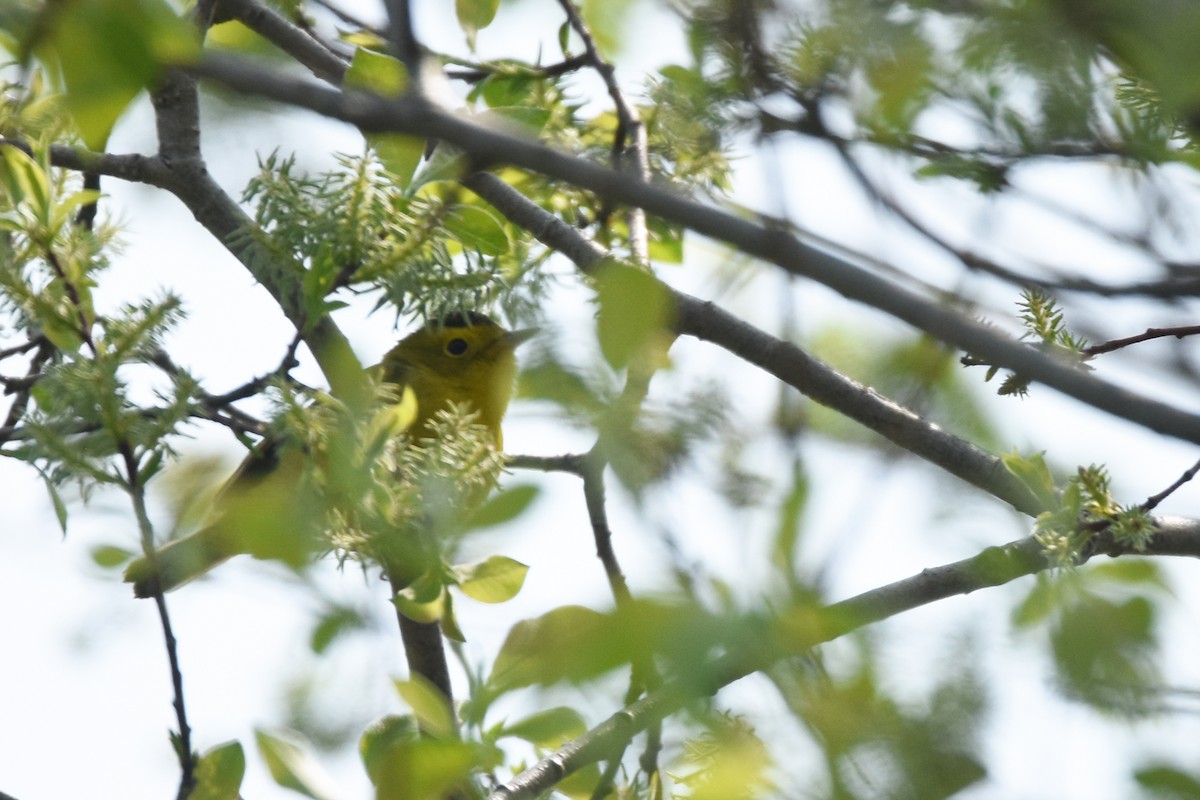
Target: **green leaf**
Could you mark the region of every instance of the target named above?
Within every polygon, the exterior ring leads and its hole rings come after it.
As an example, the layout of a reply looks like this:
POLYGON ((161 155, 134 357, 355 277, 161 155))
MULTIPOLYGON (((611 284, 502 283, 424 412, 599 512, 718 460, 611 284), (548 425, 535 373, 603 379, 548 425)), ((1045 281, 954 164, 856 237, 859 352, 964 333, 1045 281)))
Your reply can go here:
POLYGON ((360 47, 355 50, 343 80, 344 87, 367 90, 384 97, 400 97, 408 89, 409 77, 403 63, 394 57, 360 47))
POLYGON ((6 144, 0 146, 3 158, 0 162, 0 183, 13 206, 28 205, 36 218, 42 220, 48 216, 51 199, 49 181, 42 167, 29 155, 15 146, 6 144))
POLYGON ((519 622, 512 627, 495 660, 488 683, 504 690, 537 684, 546 685, 563 680, 578 680, 599 674, 618 665, 624 659, 611 647, 605 655, 603 646, 596 646, 607 640, 611 627, 609 617, 591 609, 572 605, 557 608, 537 618, 519 622), (589 656, 593 653, 601 657, 594 660, 589 656))
POLYGON ((260 729, 255 732, 256 741, 260 754, 277 784, 302 794, 315 800, 331 800, 334 796, 330 787, 330 781, 318 764, 300 747, 291 742, 260 729))
POLYGON ((461 591, 469 597, 483 603, 503 603, 515 597, 521 589, 529 567, 522 563, 503 556, 493 556, 479 563, 454 568, 461 591))
POLYGON ((1062 596, 1056 580, 1039 574, 1032 588, 1014 610, 1012 616, 1013 625, 1019 628, 1026 628, 1042 622, 1058 607, 1062 596))
POLYGON ((1166 589, 1168 585, 1160 565, 1149 559, 1124 558, 1090 565, 1087 571, 1088 579, 1102 579, 1119 584, 1136 585, 1148 585, 1166 589))
POLYGON ((684 231, 682 227, 667 223, 659 218, 651 217, 647 224, 649 234, 648 249, 648 256, 655 262, 671 264, 681 264, 683 260, 684 231))
POLYGON ((520 106, 530 99, 534 88, 539 80, 526 72, 519 72, 514 74, 494 74, 487 77, 480 85, 477 90, 486 105, 492 108, 515 106, 520 106))
POLYGON ((1004 466, 1028 488, 1032 491, 1045 509, 1050 510, 1059 508, 1062 504, 1052 476, 1044 458, 1044 452, 1040 452, 1028 457, 1023 457, 1014 452, 1000 457, 1004 466))
POLYGON ((471 39, 477 31, 485 28, 492 23, 498 10, 499 0, 456 0, 455 4, 458 22, 471 39))
POLYGON ((1146 691, 1156 678, 1154 626, 1155 606, 1144 597, 1133 597, 1122 603, 1113 602, 1090 595, 1063 611, 1050 636, 1059 675, 1074 696, 1102 709, 1138 713, 1148 701, 1153 703, 1153 693, 1146 691))
POLYGON ((404 189, 411 185, 413 177, 426 149, 426 142, 423 138, 392 133, 385 134, 368 134, 365 139, 375 151, 380 161, 392 176, 396 178, 397 185, 404 189))
POLYGON ((559 747, 565 742, 583 735, 587 729, 586 721, 577 710, 567 707, 555 707, 537 713, 504 727, 500 732, 500 736, 510 736, 522 739, 542 748, 551 749, 559 747))
POLYGON ((310 637, 310 647, 314 653, 322 653, 326 651, 332 642, 344 632, 365 627, 365 621, 360 613, 354 609, 344 606, 334 606, 323 613, 310 637))
POLYGON ((604 57, 609 58, 618 53, 625 38, 625 27, 627 22, 637 16, 631 10, 634 0, 583 0, 580 10, 584 21, 590 31, 598 49, 604 57))
POLYGON ((597 332, 602 353, 611 366, 616 369, 623 369, 632 361, 647 354, 651 348, 660 342, 670 320, 671 310, 670 294, 666 287, 647 271, 623 264, 611 264, 601 268, 596 275, 596 286, 599 309, 597 317, 597 332))
POLYGON ((1164 800, 1200 800, 1200 780, 1195 776, 1169 766, 1155 766, 1138 770, 1133 775, 1138 784, 1157 798, 1164 798, 1164 800))
POLYGON ((202 754, 196 765, 195 772, 196 784, 188 800, 238 800, 246 766, 244 750, 239 742, 231 741, 214 747, 202 754))
POLYGON ((436 737, 447 738, 454 736, 455 725, 452 711, 446 699, 438 689, 424 677, 414 673, 409 680, 395 680, 394 685, 401 698, 409 705, 423 730, 436 737))
POLYGON ((382 770, 388 752, 393 745, 417 741, 420 736, 419 728, 415 718, 410 715, 390 715, 375 722, 364 731, 359 743, 359 751, 368 775, 374 785, 378 780, 378 776, 382 770))
POLYGON ((443 615, 447 596, 440 576, 432 573, 427 573, 402 589, 393 597, 392 602, 402 614, 416 621, 428 623, 438 621, 443 615))
POLYGON ((444 226, 447 232, 463 245, 464 250, 474 251, 487 255, 500 255, 509 251, 511 244, 508 234, 503 225, 493 213, 484 208, 474 205, 460 205, 453 208, 445 215, 444 226))
POLYGON ((90 554, 92 562, 105 569, 112 569, 120 567, 134 558, 136 554, 124 548, 111 545, 101 545, 92 549, 90 554))
MULTIPOLYGON (((45 477, 44 484, 50 497, 57 521, 60 527, 61 532, 65 536, 67 532, 68 512, 66 504, 64 500, 54 484, 48 477, 45 477)), ((82 343, 78 342, 76 348, 82 343)))
POLYGON ((453 595, 447 591, 442 594, 444 604, 440 621, 442 632, 446 637, 456 642, 465 642, 466 638, 458 622, 454 608, 453 595))
POLYGON ((115 122, 138 93, 157 80, 164 64, 187 63, 198 53, 198 42, 186 23, 162 0, 89 0, 64 5, 56 15, 44 57, 57 61, 66 84, 66 103, 88 147, 102 149, 115 122))
POLYGON ((374 760, 374 770, 370 773, 376 789, 375 800, 440 800, 452 794, 459 795, 454 790, 464 788, 475 768, 486 768, 485 755, 478 746, 463 741, 435 739, 398 739, 391 742, 374 760))
POLYGON ((519 485, 503 491, 489 498, 485 504, 471 514, 468 523, 468 529, 477 530, 504 524, 520 516, 530 505, 540 492, 539 487, 532 485, 519 485))

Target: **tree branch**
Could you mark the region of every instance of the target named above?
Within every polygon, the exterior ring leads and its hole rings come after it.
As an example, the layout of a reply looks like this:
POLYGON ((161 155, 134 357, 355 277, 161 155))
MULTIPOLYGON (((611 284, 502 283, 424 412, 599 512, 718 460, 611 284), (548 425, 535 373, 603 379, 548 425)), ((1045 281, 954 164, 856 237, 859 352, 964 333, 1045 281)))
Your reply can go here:
POLYGON ((370 132, 397 131, 448 142, 473 156, 477 164, 511 164, 570 183, 617 202, 641 207, 668 220, 721 241, 791 272, 817 281, 851 299, 883 311, 941 340, 1109 413, 1161 433, 1200 444, 1200 416, 1094 377, 974 320, 869 272, 859 265, 800 240, 779 223, 747 220, 521 137, 487 127, 445 111, 425 96, 413 95, 390 99, 358 91, 341 92, 256 67, 242 58, 214 54, 190 69, 239 91, 286 102, 353 123, 370 132))
POLYGON ((220 0, 222 11, 231 15, 264 38, 274 44, 310 71, 315 77, 336 85, 340 83, 346 71, 345 61, 317 40, 273 9, 255 0, 220 0))
MULTIPOLYGON (((807 618, 806 624, 788 629, 794 636, 772 660, 806 653, 817 645, 836 639, 870 624, 946 598, 1008 583, 1015 579, 1051 568, 1054 564, 1043 555, 1042 546, 1032 536, 998 547, 990 547, 967 559, 923 570, 919 573, 822 608, 807 618)), ((666 684, 530 767, 491 793, 486 800, 532 800, 584 766, 603 760, 652 724, 681 709, 689 700, 711 693, 770 664, 748 662, 742 654, 734 654, 697 668, 696 675, 666 684)), ((1200 520, 1175 517, 1155 517, 1157 531, 1144 555, 1183 555, 1200 558, 1200 520)), ((1101 532, 1101 546, 1094 551, 1112 555, 1127 554, 1131 551, 1116 545, 1101 532)))
MULTIPOLYGON (((758 366, 822 404, 844 414, 905 449, 1034 517, 1043 510, 1027 488, 1011 475, 999 459, 842 374, 792 344, 777 339, 714 305, 670 289, 676 310, 676 331, 713 343, 758 366)), ((585 274, 591 271, 608 255, 604 249, 491 174, 479 172, 464 179, 463 183, 515 224, 531 232, 540 242, 568 256, 585 274)))

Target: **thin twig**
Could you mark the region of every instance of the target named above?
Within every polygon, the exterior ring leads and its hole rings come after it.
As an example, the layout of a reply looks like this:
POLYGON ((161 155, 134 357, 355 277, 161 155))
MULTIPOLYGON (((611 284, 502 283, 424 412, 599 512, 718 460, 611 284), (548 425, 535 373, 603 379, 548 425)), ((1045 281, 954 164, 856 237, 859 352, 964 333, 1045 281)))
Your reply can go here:
MULTIPOLYGON (((183 678, 178 653, 178 646, 171 623, 164 594, 156 584, 153 595, 161 625, 170 668, 174 707, 178 729, 176 748, 181 770, 180 784, 177 796, 179 800, 185 800, 191 793, 195 785, 195 761, 191 739, 191 729, 188 721, 184 696, 183 678)), ((144 484, 137 458, 128 442, 122 440, 117 444, 126 470, 126 486, 132 502, 139 529, 144 554, 154 564, 156 557, 154 534, 145 503, 144 484)))
MULTIPOLYGON (((535 78, 552 78, 576 71, 590 63, 589 57, 584 54, 570 57, 558 63, 542 67, 529 67, 523 70, 520 74, 535 78)), ((476 83, 497 74, 498 69, 489 69, 487 65, 481 65, 473 68, 445 69, 446 78, 463 81, 469 83, 476 83)), ((512 70, 512 65, 505 65, 505 70, 512 70)), ((459 64, 466 67, 470 64, 459 64)))
POLYGON ((1143 511, 1149 512, 1155 508, 1168 497, 1184 485, 1194 479, 1197 474, 1200 474, 1200 461, 1197 461, 1193 466, 1186 471, 1168 487, 1162 491, 1152 496, 1142 503, 1140 507, 1143 511))
POLYGON ((1084 348, 1082 352, 1088 355, 1096 355, 1111 352, 1129 346, 1158 338, 1173 337, 1179 339, 1200 334, 1200 325, 1192 325, 1163 328, 1150 328, 1141 334, 1109 341, 1084 348))
MULTIPOLYGON (((573 0, 559 0, 571 26, 582 40, 589 60, 602 79, 617 111, 618 125, 614 136, 613 149, 614 166, 644 182, 649 182, 650 174, 646 131, 635 106, 628 101, 616 78, 616 70, 599 52, 594 37, 579 12, 573 0)), ((649 239, 645 211, 637 205, 631 205, 627 213, 632 258, 637 263, 645 265, 649 262, 649 239)), ((597 216, 603 219, 605 212, 597 216)))
POLYGON ((29 368, 26 374, 26 385, 16 390, 14 399, 9 409, 4 422, 0 429, 0 445, 12 440, 19 429, 17 425, 25 415, 31 399, 31 391, 32 387, 41 374, 42 369, 56 351, 49 341, 41 337, 36 337, 37 348, 31 360, 29 368))

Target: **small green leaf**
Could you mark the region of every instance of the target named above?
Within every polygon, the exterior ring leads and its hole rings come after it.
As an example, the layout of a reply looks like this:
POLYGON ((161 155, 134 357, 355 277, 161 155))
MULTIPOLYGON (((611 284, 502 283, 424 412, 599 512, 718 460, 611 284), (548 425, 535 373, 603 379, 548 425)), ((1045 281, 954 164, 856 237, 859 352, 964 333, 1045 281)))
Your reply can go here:
POLYGON ((498 10, 499 0, 456 0, 455 4, 457 16, 460 25, 469 37, 473 37, 476 32, 485 28, 492 23, 498 10))
POLYGON ((244 750, 239 742, 231 741, 214 747, 202 754, 196 765, 195 772, 196 784, 188 800, 238 800, 246 766, 244 750))
POLYGON ((414 673, 409 680, 394 680, 395 688, 401 697, 410 707, 423 730, 436 737, 447 738, 453 736, 455 729, 453 713, 446 699, 438 689, 424 677, 414 673))
POLYGON ((1175 768, 1163 765, 1140 769, 1133 774, 1137 783, 1157 798, 1165 800, 1200 800, 1200 778, 1175 768))
POLYGON ((1132 585, 1148 585, 1164 589, 1170 588, 1160 565, 1149 559, 1135 559, 1124 558, 1090 565, 1087 571, 1088 580, 1101 579, 1119 584, 1132 585))
POLYGON ((124 548, 111 545, 101 545, 92 549, 91 554, 92 562, 105 569, 112 569, 120 567, 134 558, 136 554, 124 548))
POLYGON ((401 97, 409 85, 409 77, 403 63, 394 57, 360 47, 355 51, 342 83, 346 88, 365 89, 384 97, 401 97))
POLYGON ((479 93, 486 105, 493 108, 523 105, 531 96, 533 89, 538 84, 538 79, 525 71, 513 74, 494 74, 485 79, 478 88, 479 93))
POLYGON ((597 329, 601 350, 606 360, 616 369, 622 369, 656 344, 668 326, 671 313, 670 295, 666 287, 647 271, 624 264, 611 264, 600 269, 596 277, 597 298, 599 305, 597 329))
POLYGON ((587 725, 580 712, 568 707, 556 707, 537 713, 504 727, 499 735, 520 738, 542 748, 551 749, 559 747, 566 741, 582 736, 587 731, 587 725))
POLYGON ((368 775, 374 785, 378 782, 378 777, 386 760, 386 756, 392 746, 400 744, 415 742, 420 738, 419 728, 415 719, 410 715, 390 715, 375 722, 364 731, 359 743, 359 751, 368 775))
POLYGON ((67 532, 68 513, 66 503, 52 481, 48 477, 43 481, 51 500, 55 515, 63 535, 65 536, 67 532))
POLYGON ((387 134, 368 134, 366 138, 368 143, 375 151, 380 161, 391 175, 395 177, 397 185, 402 188, 410 187, 414 175, 426 149, 426 141, 418 137, 389 133, 387 134))
POLYGON ((310 638, 310 647, 314 653, 322 653, 326 651, 332 642, 344 632, 365 627, 365 622, 361 614, 354 609, 344 606, 335 606, 325 611, 314 628, 310 638))
POLYGON ((316 762, 298 745, 260 729, 255 732, 256 741, 260 754, 277 784, 302 794, 315 800, 330 800, 334 797, 329 779, 316 762))
POLYGON ((653 216, 648 222, 649 239, 648 244, 648 255, 655 262, 671 264, 681 264, 683 260, 684 231, 681 227, 669 224, 653 216))
POLYGON ((1012 616, 1012 624, 1019 628, 1026 628, 1037 624, 1045 620, 1058 606, 1061 599, 1061 593, 1058 589, 1057 581, 1042 575, 1038 575, 1034 585, 1014 610, 1012 616))
POLYGON ((456 567, 455 571, 459 581, 459 587, 463 593, 475 600, 486 603, 503 603, 515 597, 521 589, 529 567, 522 563, 503 556, 492 556, 484 561, 471 565, 456 567))
POLYGON ((453 595, 448 591, 443 593, 444 604, 442 615, 440 621, 442 632, 446 637, 456 642, 465 642, 466 638, 458 622, 454 608, 453 595))
POLYGON ((438 576, 426 574, 397 593, 392 600, 397 609, 407 617, 419 622, 430 623, 441 619, 444 612, 446 594, 444 586, 438 576))
POLYGON ((483 754, 478 746, 458 740, 428 739, 398 739, 391 742, 374 760, 375 767, 371 775, 376 791, 376 800, 440 800, 448 796, 467 796, 466 792, 455 792, 466 784, 475 768, 486 768, 487 764, 483 754))
POLYGON ((462 205, 452 208, 446 215, 444 222, 445 229, 455 239, 460 242, 465 250, 477 252, 487 255, 499 255, 509 251, 511 244, 507 232, 497 217, 488 210, 476 205, 462 205))
POLYGON ((559 26, 558 33, 558 41, 562 55, 566 58, 571 56, 569 48, 570 39, 572 30, 569 21, 565 21, 559 26))
POLYGON ((562 606, 534 619, 519 622, 512 627, 494 662, 488 683, 504 690, 537 684, 546 685, 562 680, 590 677, 613 668, 621 661, 621 656, 609 649, 607 658, 590 659, 589 653, 599 654, 603 648, 596 646, 609 638, 605 635, 611 628, 609 616, 581 606, 562 606))
POLYGON ((1023 457, 1014 452, 1000 457, 1004 466, 1028 488, 1032 491, 1046 510, 1058 509, 1062 504, 1052 476, 1044 458, 1044 452, 1040 452, 1028 457, 1023 457))
POLYGON ((470 516, 467 529, 477 530, 504 524, 513 520, 522 514, 539 494, 540 490, 535 485, 520 485, 505 490, 489 498, 487 502, 470 516))

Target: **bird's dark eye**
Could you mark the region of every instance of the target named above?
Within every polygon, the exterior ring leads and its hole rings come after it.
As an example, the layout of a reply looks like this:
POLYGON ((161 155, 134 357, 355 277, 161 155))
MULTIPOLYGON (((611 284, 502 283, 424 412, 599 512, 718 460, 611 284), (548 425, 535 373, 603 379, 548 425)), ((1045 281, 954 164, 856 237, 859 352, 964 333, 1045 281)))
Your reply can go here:
POLYGON ((469 347, 467 341, 461 338, 454 338, 446 343, 445 350, 450 356, 461 356, 466 353, 469 347))

